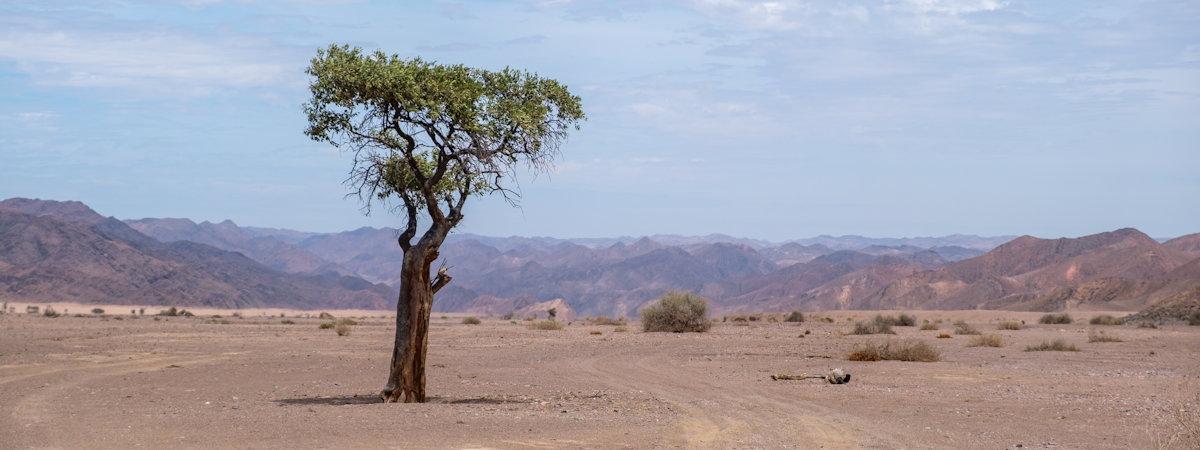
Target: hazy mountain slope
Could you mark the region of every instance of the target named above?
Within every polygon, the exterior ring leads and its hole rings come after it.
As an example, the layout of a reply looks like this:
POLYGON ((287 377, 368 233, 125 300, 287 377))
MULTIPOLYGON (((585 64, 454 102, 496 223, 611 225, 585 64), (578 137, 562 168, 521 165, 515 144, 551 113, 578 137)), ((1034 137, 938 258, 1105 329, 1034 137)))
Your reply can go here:
POLYGON ((32 201, 10 202, 0 202, 0 296, 23 300, 174 305, 203 305, 225 307, 277 306, 304 308, 333 307, 387 308, 394 302, 389 288, 356 278, 331 275, 319 276, 299 276, 274 271, 240 254, 193 242, 161 243, 139 233, 116 219, 107 218, 71 203, 32 201), (40 216, 21 213, 18 209, 33 211, 40 216))
POLYGON ((875 255, 854 251, 840 251, 819 257, 807 263, 799 263, 766 275, 747 280, 743 285, 750 288, 738 295, 720 302, 722 308, 737 311, 772 311, 834 309, 850 309, 861 308, 861 300, 892 281, 928 268, 939 266, 945 262, 937 254, 930 251, 921 251, 913 254, 889 255, 875 255))
POLYGON ((938 269, 920 272, 893 282, 866 301, 865 307, 899 309, 910 308, 965 309, 978 308, 1056 309, 1083 304, 1098 304, 1126 308, 1134 307, 1134 295, 1143 282, 1165 274, 1188 261, 1183 253, 1165 247, 1137 230, 1122 229, 1078 238, 1044 239, 1023 236, 978 257, 952 263, 938 269))
POLYGON ((1192 255, 1200 256, 1200 233, 1195 233, 1178 237, 1165 242, 1163 245, 1169 248, 1192 255))
POLYGON ((294 244, 283 241, 274 237, 240 227, 228 220, 218 223, 203 222, 198 224, 186 219, 145 219, 124 221, 132 228, 161 242, 188 241, 206 244, 221 249, 238 252, 273 269, 289 273, 318 274, 331 271, 346 274, 348 271, 294 244))

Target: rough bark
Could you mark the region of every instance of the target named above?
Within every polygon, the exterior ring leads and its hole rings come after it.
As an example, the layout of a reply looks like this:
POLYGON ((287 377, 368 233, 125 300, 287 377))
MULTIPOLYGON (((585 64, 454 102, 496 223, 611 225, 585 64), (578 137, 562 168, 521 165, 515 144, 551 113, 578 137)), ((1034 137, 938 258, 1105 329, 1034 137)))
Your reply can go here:
POLYGON ((396 314, 396 333, 389 377, 382 395, 385 402, 425 402, 425 363, 428 345, 428 326, 434 294, 452 280, 445 268, 439 270, 435 279, 431 282, 429 278, 431 263, 437 259, 438 252, 427 245, 418 245, 405 250, 401 278, 401 285, 396 314))

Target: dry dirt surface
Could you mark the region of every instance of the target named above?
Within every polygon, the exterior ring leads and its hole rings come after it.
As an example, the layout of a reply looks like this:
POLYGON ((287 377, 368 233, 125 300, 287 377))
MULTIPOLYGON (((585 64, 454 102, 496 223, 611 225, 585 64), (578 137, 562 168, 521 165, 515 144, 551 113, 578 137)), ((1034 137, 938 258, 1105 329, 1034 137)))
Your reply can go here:
POLYGON ((123 448, 362 448, 1194 448, 1200 369, 1200 328, 1176 325, 1153 329, 1128 326, 1038 325, 1038 314, 1003 312, 916 312, 918 320, 942 320, 939 331, 897 326, 895 336, 851 336, 849 318, 869 318, 868 312, 812 313, 806 322, 720 322, 704 334, 642 333, 635 323, 622 328, 576 321, 559 330, 532 330, 526 321, 484 317, 481 325, 462 324, 462 315, 433 316, 428 375, 429 404, 382 404, 377 393, 386 377, 393 327, 384 312, 333 312, 358 321, 348 336, 339 336, 312 312, 264 311, 203 311, 191 317, 129 316, 130 307, 107 307, 108 316, 75 316, 91 307, 75 306, 65 317, 51 318, 23 313, 0 315, 0 447, 123 448), (860 343, 914 338, 934 345, 942 353, 940 362, 850 362, 845 355, 860 343), (983 332, 1002 336, 1005 347, 968 347, 969 336, 935 337, 963 318, 983 332), (849 385, 830 385, 817 380, 772 381, 770 374, 822 373, 837 366, 853 374, 849 385), (1059 337, 1077 346, 1079 352, 1026 352, 1026 346, 1059 337), (1088 343, 1088 331, 1101 328, 1124 342, 1088 343), (1026 321, 1024 330, 996 330, 1001 319, 1026 321))

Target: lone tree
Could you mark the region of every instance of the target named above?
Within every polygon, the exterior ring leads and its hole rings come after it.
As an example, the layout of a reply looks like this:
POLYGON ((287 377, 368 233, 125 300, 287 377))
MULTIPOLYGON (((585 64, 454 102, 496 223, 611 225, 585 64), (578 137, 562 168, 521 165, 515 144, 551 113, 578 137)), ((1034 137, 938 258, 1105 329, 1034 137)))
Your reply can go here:
POLYGON ((457 65, 442 65, 417 58, 407 59, 377 51, 368 54, 355 47, 334 45, 318 51, 309 67, 311 99, 304 105, 309 124, 305 134, 317 141, 328 143, 355 156, 346 182, 369 215, 374 204, 399 213, 405 221, 397 240, 403 255, 391 371, 382 394, 386 402, 424 402, 428 323, 434 294, 452 280, 445 267, 432 274, 431 268, 448 233, 463 220, 463 208, 468 198, 499 193, 514 206, 518 196, 506 182, 522 167, 535 172, 548 170, 566 137, 584 118, 580 99, 557 81, 515 69, 492 71, 457 65))

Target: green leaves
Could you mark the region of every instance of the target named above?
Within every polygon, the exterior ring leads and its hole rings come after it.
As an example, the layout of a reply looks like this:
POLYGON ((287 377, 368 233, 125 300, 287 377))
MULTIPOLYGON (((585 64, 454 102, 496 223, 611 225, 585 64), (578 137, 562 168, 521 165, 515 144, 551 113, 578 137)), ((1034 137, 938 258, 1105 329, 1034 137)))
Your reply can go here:
POLYGON ((492 71, 459 65, 443 65, 417 58, 407 59, 377 51, 370 53, 345 45, 334 45, 318 51, 308 67, 311 97, 303 106, 309 123, 305 133, 311 138, 355 153, 355 164, 348 181, 366 203, 396 197, 409 206, 447 209, 427 212, 432 216, 460 217, 461 205, 468 196, 496 192, 510 193, 502 183, 521 162, 538 170, 548 166, 568 132, 585 119, 580 99, 557 81, 512 68, 492 71))

